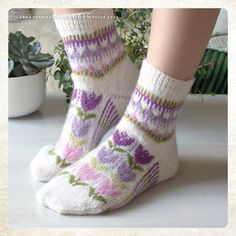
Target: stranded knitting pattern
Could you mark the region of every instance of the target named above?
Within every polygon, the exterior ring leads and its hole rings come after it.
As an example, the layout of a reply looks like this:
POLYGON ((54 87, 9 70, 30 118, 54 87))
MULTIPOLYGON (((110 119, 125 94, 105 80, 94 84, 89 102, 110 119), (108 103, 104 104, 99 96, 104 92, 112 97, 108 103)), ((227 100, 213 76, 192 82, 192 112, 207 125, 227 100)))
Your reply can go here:
POLYGON ((177 80, 168 76, 157 70, 144 60, 139 79, 128 106, 123 117, 120 121, 112 135, 95 149, 86 155, 86 157, 67 168, 58 176, 45 185, 37 194, 37 198, 40 203, 48 207, 61 214, 98 214, 102 212, 118 208, 125 205, 135 197, 146 189, 158 183, 166 180, 174 176, 178 167, 178 162, 175 131, 176 119, 181 109, 183 102, 191 87, 193 80, 185 81, 177 80))
POLYGON ((96 147, 102 138, 106 131, 118 123, 124 112, 135 84, 138 77, 138 70, 124 53, 124 49, 116 31, 114 23, 112 10, 108 9, 99 9, 88 12, 59 16, 55 16, 55 23, 61 35, 67 55, 72 71, 72 77, 74 85, 74 90, 71 98, 71 102, 61 135, 59 141, 54 145, 48 145, 42 148, 33 160, 31 164, 31 171, 34 178, 40 181, 48 181, 60 172, 64 168, 69 166, 86 155, 90 151, 96 147))

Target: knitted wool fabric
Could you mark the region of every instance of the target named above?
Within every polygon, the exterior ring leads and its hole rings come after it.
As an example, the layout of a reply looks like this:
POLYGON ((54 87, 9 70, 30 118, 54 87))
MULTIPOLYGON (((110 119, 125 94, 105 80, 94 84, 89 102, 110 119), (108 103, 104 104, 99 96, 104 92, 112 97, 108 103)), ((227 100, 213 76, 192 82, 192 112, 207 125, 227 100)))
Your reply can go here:
POLYGON ((107 130, 118 123, 126 108, 138 77, 138 70, 125 54, 124 49, 116 30, 114 23, 112 10, 106 10, 99 9, 86 12, 60 16, 55 16, 55 22, 63 40, 65 49, 72 71, 72 77, 74 84, 74 90, 71 98, 71 102, 65 123, 59 140, 55 146, 49 145, 42 148, 31 163, 31 171, 34 178, 40 181, 48 181, 64 168, 85 156, 88 152, 96 147, 107 130))
POLYGON ((37 194, 37 198, 40 203, 52 209, 61 214, 95 214, 121 207, 146 189, 175 175, 178 167, 178 162, 175 131, 176 118, 182 108, 183 102, 191 87, 193 80, 183 81, 174 79, 162 73, 144 61, 138 82, 125 113, 112 135, 84 158, 65 170, 58 176, 45 185, 37 194))

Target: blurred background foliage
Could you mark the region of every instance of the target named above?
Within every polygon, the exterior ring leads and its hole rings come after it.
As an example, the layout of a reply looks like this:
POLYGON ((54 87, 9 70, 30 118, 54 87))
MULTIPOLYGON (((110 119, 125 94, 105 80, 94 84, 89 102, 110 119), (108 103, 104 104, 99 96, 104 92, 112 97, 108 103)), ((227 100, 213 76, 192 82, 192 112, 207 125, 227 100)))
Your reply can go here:
MULTIPOLYGON (((151 22, 151 15, 152 9, 122 9, 118 8, 113 10, 116 17, 116 24, 118 33, 120 36, 126 52, 133 62, 140 68, 142 61, 146 56, 148 45, 151 22)), ((227 94, 227 74, 228 68, 227 57, 227 53, 211 49, 206 49, 200 64, 197 69, 195 74, 196 80, 192 87, 191 92, 197 94, 227 94)), ((61 40, 55 48, 55 53, 58 59, 55 62, 56 71, 54 73, 54 78, 59 81, 59 87, 62 87, 64 92, 66 93, 67 101, 68 103, 73 89, 73 84, 70 77, 71 72, 62 42, 61 40)))

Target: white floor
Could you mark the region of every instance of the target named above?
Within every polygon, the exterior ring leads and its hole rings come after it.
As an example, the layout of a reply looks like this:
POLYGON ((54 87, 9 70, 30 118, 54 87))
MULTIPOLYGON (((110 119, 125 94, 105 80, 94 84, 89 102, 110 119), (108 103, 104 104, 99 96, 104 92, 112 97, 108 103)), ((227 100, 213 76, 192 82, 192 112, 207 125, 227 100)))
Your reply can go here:
POLYGON ((63 95, 49 94, 46 101, 40 110, 29 116, 22 118, 9 120, 9 225, 17 227, 224 227, 227 223, 227 96, 209 96, 201 97, 189 95, 186 102, 184 110, 178 122, 177 131, 180 158, 181 162, 179 171, 175 178, 150 189, 137 198, 127 206, 113 212, 97 216, 61 216, 37 204, 35 197, 35 193, 42 184, 33 181, 30 176, 29 165, 32 158, 43 145, 55 142, 60 132, 64 119, 66 108, 63 95))

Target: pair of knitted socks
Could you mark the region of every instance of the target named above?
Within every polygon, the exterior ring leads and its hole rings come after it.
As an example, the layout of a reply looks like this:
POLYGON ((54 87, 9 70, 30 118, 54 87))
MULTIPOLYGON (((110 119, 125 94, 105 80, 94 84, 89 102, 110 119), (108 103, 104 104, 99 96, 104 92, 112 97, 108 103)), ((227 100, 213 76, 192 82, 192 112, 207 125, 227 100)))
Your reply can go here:
POLYGON ((115 28, 112 11, 108 9, 55 17, 55 21, 64 43, 65 48, 72 71, 74 86, 71 102, 63 129, 59 140, 55 146, 50 145, 41 149, 30 165, 32 174, 39 181, 50 181, 42 187, 36 195, 39 202, 61 214, 96 214, 123 206, 146 189, 173 176, 177 172, 178 162, 175 129, 176 119, 182 107, 185 98, 191 87, 193 80, 184 81, 173 78, 159 71, 144 59, 139 76, 137 69, 125 54, 124 50, 115 28), (100 143, 105 132, 116 125, 115 131, 106 141, 100 143))

